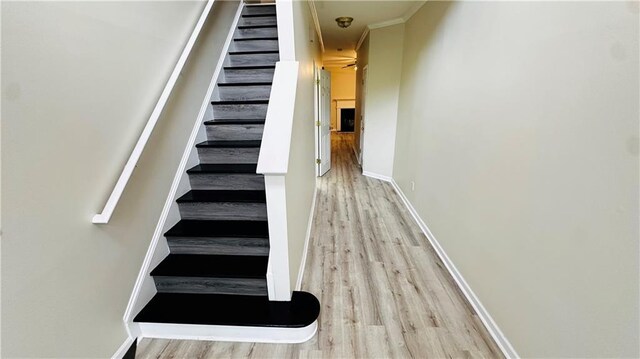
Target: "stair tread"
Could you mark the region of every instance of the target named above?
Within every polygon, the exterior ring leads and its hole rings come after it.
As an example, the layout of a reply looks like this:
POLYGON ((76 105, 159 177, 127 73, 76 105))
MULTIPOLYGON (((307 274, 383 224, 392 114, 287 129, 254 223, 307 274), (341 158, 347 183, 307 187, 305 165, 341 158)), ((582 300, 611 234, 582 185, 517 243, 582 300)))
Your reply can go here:
POLYGON ((275 24, 261 24, 259 25, 240 25, 236 28, 240 29, 244 29, 263 28, 277 28, 277 25, 275 24))
POLYGON ((246 104, 268 104, 270 100, 266 99, 262 99, 264 100, 230 100, 214 101, 210 102, 214 105, 225 105, 246 104))
POLYGON ((220 87, 224 87, 243 86, 243 87, 250 86, 271 86, 273 82, 219 82, 217 85, 220 87))
POLYGON ((197 144, 196 147, 199 148, 251 148, 260 147, 262 141, 258 140, 232 141, 227 141, 217 140, 215 141, 205 141, 197 144))
POLYGON ((204 124, 208 126, 211 125, 230 125, 237 124, 235 125, 250 124, 264 124, 266 120, 262 119, 216 119, 214 120, 209 120, 204 122, 204 124))
POLYGON ((191 203, 214 202, 254 203, 266 203, 266 195, 264 190, 191 190, 176 200, 179 203, 191 203))
POLYGON ((219 237, 242 238, 268 238, 268 221, 237 221, 193 220, 181 220, 165 233, 165 237, 191 237, 214 238, 219 237))
POLYGON ((200 164, 193 167, 186 171, 189 174, 212 173, 221 173, 225 174, 230 173, 235 173, 256 174, 257 164, 253 163, 254 164, 248 163, 250 164, 200 164))
POLYGON ((171 293, 157 293, 135 318, 134 322, 142 322, 205 325, 220 325, 266 327, 281 327, 298 328, 305 327, 313 323, 319 317, 320 305, 316 297, 310 293, 294 291, 290 302, 283 302, 269 301, 267 296, 224 295, 220 294, 193 294, 171 293))
POLYGON ((237 41, 253 41, 272 40, 278 40, 278 37, 274 37, 270 36, 272 37, 260 37, 242 38, 235 38, 232 40, 237 41))
POLYGON ((170 254, 157 266, 151 272, 151 276, 195 277, 204 278, 232 278, 261 279, 266 278, 266 274, 268 261, 268 256, 203 255, 201 254, 170 254))

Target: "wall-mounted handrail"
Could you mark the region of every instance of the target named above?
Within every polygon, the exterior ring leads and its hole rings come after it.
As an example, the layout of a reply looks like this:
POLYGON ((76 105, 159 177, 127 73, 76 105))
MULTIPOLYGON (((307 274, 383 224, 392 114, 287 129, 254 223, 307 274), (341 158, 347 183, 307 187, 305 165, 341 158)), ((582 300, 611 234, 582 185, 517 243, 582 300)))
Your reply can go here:
POLYGON ((214 0, 208 0, 195 26, 193 31, 182 52, 144 128, 139 138, 116 183, 114 188, 105 205, 102 212, 93 216, 92 222, 98 224, 104 224, 108 223, 129 180, 158 120, 163 110, 185 64, 201 31, 214 2, 214 0))

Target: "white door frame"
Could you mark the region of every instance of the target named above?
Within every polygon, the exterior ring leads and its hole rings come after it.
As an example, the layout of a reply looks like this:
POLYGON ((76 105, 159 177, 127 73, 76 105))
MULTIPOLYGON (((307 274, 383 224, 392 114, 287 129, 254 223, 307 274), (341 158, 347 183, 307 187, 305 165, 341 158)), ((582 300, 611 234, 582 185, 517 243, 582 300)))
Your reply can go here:
POLYGON ((319 122, 315 123, 319 134, 318 141, 319 161, 317 161, 318 172, 318 176, 321 176, 327 173, 331 167, 331 73, 321 68, 316 83, 318 91, 319 117, 319 122))
POLYGON ((362 166, 364 157, 363 153, 364 149, 364 142, 365 120, 365 113, 366 113, 365 109, 367 89, 367 85, 368 65, 364 65, 362 72, 362 84, 361 99, 360 103, 361 107, 360 114, 361 119, 360 124, 360 149, 358 159, 359 164, 362 166))
POLYGON ((320 176, 320 166, 317 162, 320 158, 320 90, 319 85, 320 73, 321 67, 316 65, 315 60, 314 63, 314 126, 315 150, 315 155, 314 160, 316 163, 315 167, 316 169, 316 176, 320 176))

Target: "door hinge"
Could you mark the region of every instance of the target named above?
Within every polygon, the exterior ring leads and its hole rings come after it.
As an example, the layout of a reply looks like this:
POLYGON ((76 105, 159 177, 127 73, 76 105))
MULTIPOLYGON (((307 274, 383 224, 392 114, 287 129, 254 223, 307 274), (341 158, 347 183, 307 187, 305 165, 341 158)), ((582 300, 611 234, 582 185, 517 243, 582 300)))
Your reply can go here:
POLYGON ((321 126, 321 122, 320 121, 316 121, 316 126, 320 127, 321 126))
POLYGON ((320 80, 318 78, 316 81, 316 84, 320 84, 320 80))
POLYGON ((316 159, 316 164, 321 164, 321 159, 316 159))

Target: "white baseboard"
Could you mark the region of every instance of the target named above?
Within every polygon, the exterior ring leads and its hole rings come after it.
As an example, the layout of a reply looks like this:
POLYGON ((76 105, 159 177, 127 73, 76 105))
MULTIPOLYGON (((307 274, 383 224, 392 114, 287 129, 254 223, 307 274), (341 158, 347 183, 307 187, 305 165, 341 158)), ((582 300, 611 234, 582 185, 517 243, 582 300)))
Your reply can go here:
POLYGON ((303 252, 303 256, 300 265, 295 288, 296 291, 300 291, 302 283, 306 261, 308 253, 308 247, 309 245, 315 211, 316 205, 317 196, 318 188, 316 179, 316 184, 312 201, 312 205, 308 221, 304 247, 303 252))
POLYGON ((167 339, 221 341, 232 342, 278 343, 302 343, 307 341, 313 337, 317 331, 317 320, 305 327, 300 328, 265 327, 231 326, 205 325, 168 324, 154 323, 137 323, 141 334, 141 338, 154 338, 167 339))
POLYGON ((484 325, 503 353, 508 358, 519 358, 518 354, 482 304, 444 250, 426 224, 418 214, 395 180, 389 179, 395 190, 402 200, 414 219, 428 239, 431 245, 445 266, 468 301, 472 306, 478 315, 484 325))
POLYGON ((388 182, 392 182, 393 180, 391 177, 378 174, 366 171, 362 171, 364 172, 362 174, 367 177, 373 178, 388 182))
POLYGON ((135 340, 135 338, 128 336, 126 340, 123 343, 113 355, 111 358, 114 359, 122 359, 135 340))

